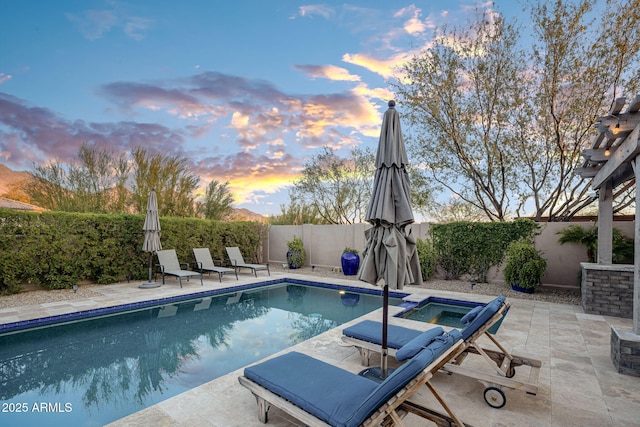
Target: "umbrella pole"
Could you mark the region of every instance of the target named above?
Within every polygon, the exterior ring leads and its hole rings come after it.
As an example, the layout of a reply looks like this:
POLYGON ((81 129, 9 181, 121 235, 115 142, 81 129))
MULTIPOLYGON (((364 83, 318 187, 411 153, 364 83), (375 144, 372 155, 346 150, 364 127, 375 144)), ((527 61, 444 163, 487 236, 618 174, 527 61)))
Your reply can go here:
POLYGON ((153 256, 154 252, 150 252, 149 259, 149 263, 148 282, 139 285, 138 287, 141 288, 156 288, 161 286, 157 283, 152 281, 152 266, 153 256))
POLYGON ((149 260, 148 275, 148 282, 151 283, 152 281, 152 268, 153 252, 150 252, 149 260))
POLYGON ((387 343, 388 321, 389 290, 386 282, 383 291, 383 311, 382 334, 381 364, 381 377, 383 380, 387 377, 388 367, 387 363, 388 349, 387 343))

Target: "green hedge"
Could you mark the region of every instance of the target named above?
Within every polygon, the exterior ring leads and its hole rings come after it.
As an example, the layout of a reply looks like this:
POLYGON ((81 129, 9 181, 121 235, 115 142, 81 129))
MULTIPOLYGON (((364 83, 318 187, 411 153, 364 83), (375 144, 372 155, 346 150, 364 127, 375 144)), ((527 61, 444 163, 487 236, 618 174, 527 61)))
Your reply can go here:
POLYGON ((532 239, 538 227, 536 223, 527 219, 518 219, 511 222, 455 222, 444 224, 432 224, 431 229, 431 237, 433 248, 435 248, 438 266, 444 271, 446 279, 456 279, 463 275, 471 275, 476 281, 485 282, 489 268, 500 265, 504 260, 507 247, 513 241, 524 239, 532 239))
MULTIPOLYGON (((104 284, 125 280, 128 276, 133 279, 141 280, 147 278, 149 254, 141 250, 144 238, 143 230, 144 215, 110 215, 55 212, 34 213, 0 209, 0 293, 11 293, 19 291, 22 283, 33 283, 49 289, 69 288, 83 280, 104 284)), ((162 246, 166 249, 175 249, 181 262, 193 262, 192 247, 209 247, 214 259, 226 259, 225 246, 238 246, 248 259, 258 260, 266 226, 251 222, 235 222, 227 223, 191 218, 160 217, 162 246)))

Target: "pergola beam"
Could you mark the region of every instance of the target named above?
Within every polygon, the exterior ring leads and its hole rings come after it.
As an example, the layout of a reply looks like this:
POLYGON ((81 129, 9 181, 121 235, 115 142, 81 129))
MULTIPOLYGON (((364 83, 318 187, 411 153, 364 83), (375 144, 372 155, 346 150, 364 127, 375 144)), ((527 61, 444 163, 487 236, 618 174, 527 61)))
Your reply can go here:
POLYGON ((598 189, 603 186, 606 182, 612 178, 615 173, 624 163, 628 163, 636 157, 640 152, 639 140, 640 130, 640 126, 637 126, 624 140, 613 153, 612 151, 610 158, 602 167, 593 179, 591 188, 598 189))

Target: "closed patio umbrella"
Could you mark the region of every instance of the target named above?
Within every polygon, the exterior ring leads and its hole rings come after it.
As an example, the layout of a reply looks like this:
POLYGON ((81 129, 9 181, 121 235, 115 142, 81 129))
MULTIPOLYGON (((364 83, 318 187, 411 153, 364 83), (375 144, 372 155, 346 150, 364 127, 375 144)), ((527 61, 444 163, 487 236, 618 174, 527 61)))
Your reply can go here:
POLYGON ((160 232, 161 230, 159 220, 158 208, 156 194, 153 188, 149 194, 145 219, 143 228, 144 234, 144 241, 142 250, 149 253, 148 282, 144 283, 139 286, 141 288, 155 288, 161 285, 152 280, 152 268, 153 254, 162 249, 160 238, 160 232))
POLYGON ((411 207, 410 184, 406 166, 408 162, 398 114, 395 108, 395 101, 389 101, 387 110, 384 115, 376 158, 376 165, 372 194, 365 219, 373 226, 365 232, 366 240, 362 264, 359 274, 359 279, 374 285, 383 285, 382 354, 381 367, 368 369, 360 373, 368 377, 383 379, 387 377, 387 354, 388 304, 389 288, 401 290, 407 284, 422 284, 420 269, 415 240, 408 225, 415 222, 411 207))

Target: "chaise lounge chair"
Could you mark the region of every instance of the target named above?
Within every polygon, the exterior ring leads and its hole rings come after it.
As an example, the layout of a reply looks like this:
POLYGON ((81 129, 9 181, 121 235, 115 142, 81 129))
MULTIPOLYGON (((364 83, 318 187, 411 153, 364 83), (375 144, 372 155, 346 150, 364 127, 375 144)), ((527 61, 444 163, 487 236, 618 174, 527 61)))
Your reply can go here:
POLYGON ((268 422, 268 412, 271 405, 278 408, 309 426, 353 427, 364 425, 402 425, 401 417, 411 412, 442 425, 464 425, 443 400, 430 381, 434 374, 446 363, 462 351, 463 343, 460 333, 457 329, 446 334, 440 327, 438 336, 420 337, 397 352, 397 357, 406 357, 407 361, 380 383, 297 352, 290 352, 246 368, 243 376, 239 377, 240 383, 251 391, 257 399, 259 420, 264 423, 268 422), (423 385, 427 386, 448 414, 440 413, 420 406, 408 400, 423 385))
POLYGON ((257 270, 266 270, 270 276, 269 264, 253 264, 245 263, 242 255, 238 247, 227 247, 226 250, 230 261, 233 266, 236 270, 243 268, 251 269, 257 278, 257 270))
POLYGON ((182 289, 182 278, 186 276, 187 280, 191 277, 200 276, 201 285, 203 285, 203 280, 201 272, 186 270, 188 264, 185 263, 181 264, 178 260, 177 255, 174 249, 169 250, 161 250, 156 252, 158 258, 158 262, 157 266, 161 272, 162 278, 162 283, 165 284, 165 275, 169 275, 177 277, 182 289), (183 265, 186 269, 181 269, 183 265))
MULTIPOLYGON (((520 389, 532 395, 537 394, 538 389, 537 385, 541 365, 541 361, 526 357, 513 355, 504 348, 493 335, 488 332, 491 327, 507 314, 510 305, 502 295, 487 303, 472 310, 461 319, 466 326, 460 330, 464 342, 463 351, 443 368, 447 372, 455 373, 476 379, 485 385, 484 397, 487 404, 495 408, 502 408, 506 402, 506 397, 502 389, 520 389), (475 354, 479 355, 488 362, 495 372, 477 371, 460 365, 469 354, 475 354), (515 367, 526 365, 531 367, 528 380, 524 381, 513 379, 515 375, 515 367), (483 336, 488 338, 499 350, 484 348, 476 342, 483 336)), ((366 320, 343 330, 342 341, 359 349, 364 366, 369 366, 371 353, 380 353, 382 323, 366 320)), ((395 325, 388 325, 388 354, 395 355, 396 351, 415 337, 425 332, 395 325)))
POLYGON ((230 273, 234 273, 238 280, 237 270, 231 268, 216 266, 212 258, 209 248, 194 248, 193 251, 195 257, 196 263, 198 269, 201 273, 208 272, 216 272, 219 276, 219 280, 221 283, 223 274, 230 273))

